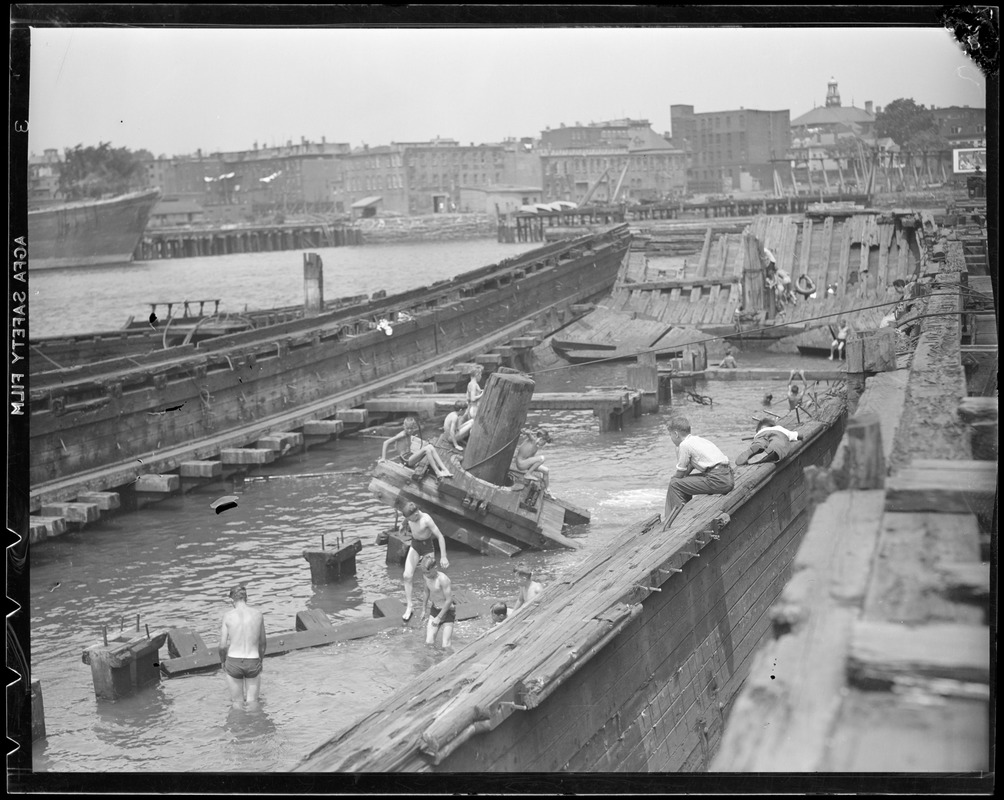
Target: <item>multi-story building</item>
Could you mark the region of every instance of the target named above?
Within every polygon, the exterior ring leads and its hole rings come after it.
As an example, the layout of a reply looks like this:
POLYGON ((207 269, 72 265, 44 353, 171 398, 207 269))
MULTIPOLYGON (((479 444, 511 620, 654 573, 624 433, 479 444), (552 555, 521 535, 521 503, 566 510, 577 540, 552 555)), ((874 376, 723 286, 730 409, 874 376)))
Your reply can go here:
POLYGON ((586 125, 564 126, 542 132, 539 150, 544 201, 567 200, 580 203, 586 200, 590 202, 653 201, 685 193, 687 186, 687 155, 652 130, 647 120, 625 119, 586 125))
POLYGON ((674 145, 689 152, 690 161, 687 179, 689 191, 707 193, 767 190, 772 187, 775 162, 784 158, 790 146, 790 113, 787 109, 772 111, 742 108, 735 110, 695 113, 692 105, 671 105, 672 139, 674 145))
POLYGON ((951 106, 942 108, 933 108, 931 111, 937 125, 939 135, 948 141, 952 148, 965 147, 985 147, 987 134, 986 117, 986 108, 972 108, 968 106, 951 106))
POLYGON ((62 195, 59 189, 59 179, 62 162, 57 149, 45 149, 42 156, 30 155, 28 167, 28 194, 27 198, 29 205, 50 203, 62 199, 62 195))

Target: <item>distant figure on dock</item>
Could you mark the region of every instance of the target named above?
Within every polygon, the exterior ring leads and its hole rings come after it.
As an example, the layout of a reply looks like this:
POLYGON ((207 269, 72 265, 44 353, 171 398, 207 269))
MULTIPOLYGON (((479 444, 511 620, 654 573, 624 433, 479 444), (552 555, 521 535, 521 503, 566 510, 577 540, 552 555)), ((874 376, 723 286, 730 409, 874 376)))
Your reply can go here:
POLYGON ((456 615, 456 611, 453 599, 450 577, 436 569, 436 559, 434 554, 428 553, 422 557, 420 562, 425 583, 422 620, 428 618, 426 644, 433 645, 438 632, 442 630, 442 645, 444 649, 450 648, 456 615))
POLYGON ((446 551, 445 539, 435 522, 430 515, 422 511, 413 502, 407 502, 401 510, 407 522, 411 535, 410 545, 406 556, 403 577, 406 602, 406 609, 403 616, 405 622, 411 619, 413 612, 413 579, 415 570, 421 558, 427 555, 435 556, 434 538, 439 543, 440 553, 440 562, 443 568, 449 568, 449 562, 446 551))
POLYGON ((454 410, 448 414, 444 421, 443 430, 455 449, 462 451, 465 447, 460 443, 467 438, 473 425, 473 421, 470 417, 467 401, 459 400, 454 403, 454 410))
POLYGON ((788 392, 787 398, 790 411, 801 407, 807 388, 807 383, 804 374, 804 370, 798 370, 797 373, 801 379, 802 384, 800 388, 795 379, 796 374, 796 370, 791 370, 789 377, 788 392))
POLYGON ((838 329, 831 344, 831 350, 829 360, 833 360, 836 354, 841 360, 845 359, 845 349, 846 341, 850 332, 850 328, 844 319, 840 319, 838 323, 838 329))
POLYGON ((547 441, 544 436, 533 431, 524 430, 513 456, 510 466, 511 471, 530 479, 539 476, 542 490, 547 491, 549 486, 549 468, 542 465, 546 457, 538 454, 539 447, 547 441))
POLYGON ((266 635, 262 612, 248 605, 246 588, 243 584, 230 589, 229 597, 234 607, 224 614, 221 625, 219 651, 221 665, 230 691, 232 708, 242 709, 246 701, 248 709, 258 708, 262 660, 266 652, 266 635))
POLYGON ((758 421, 756 430, 751 445, 736 457, 736 465, 756 464, 766 462, 777 462, 786 456, 790 450, 790 444, 799 440, 800 434, 775 424, 771 418, 765 416, 758 421))
POLYGON ((718 366, 725 369, 736 369, 738 365, 731 349, 726 349, 724 357, 718 366))
POLYGON ((532 580, 532 570, 527 567, 515 567, 514 572, 517 576, 520 585, 519 594, 512 609, 514 614, 527 608, 540 595, 544 588, 542 584, 536 581, 532 580))
POLYGON ((483 366, 477 365, 471 375, 466 392, 466 397, 468 405, 468 414, 471 420, 475 419, 477 413, 479 409, 478 403, 484 392, 480 385, 480 381, 483 374, 483 366))
POLYGON ((491 608, 492 625, 496 625, 505 621, 508 616, 508 606, 503 600, 494 604, 491 608))
POLYGON ((685 504, 698 494, 726 494, 734 488, 734 473, 728 458, 716 445, 704 438, 692 435, 690 421, 683 417, 674 417, 669 424, 670 436, 678 451, 678 461, 675 474, 669 481, 663 516, 663 532, 668 529, 685 504))
POLYGON ((423 459, 427 459, 428 463, 433 469, 438 479, 452 477, 452 473, 448 469, 434 446, 423 441, 419 434, 420 429, 417 420, 413 417, 405 417, 402 431, 386 440, 382 446, 381 460, 387 460, 387 451, 391 444, 397 443, 397 461, 409 467, 416 467, 423 459))

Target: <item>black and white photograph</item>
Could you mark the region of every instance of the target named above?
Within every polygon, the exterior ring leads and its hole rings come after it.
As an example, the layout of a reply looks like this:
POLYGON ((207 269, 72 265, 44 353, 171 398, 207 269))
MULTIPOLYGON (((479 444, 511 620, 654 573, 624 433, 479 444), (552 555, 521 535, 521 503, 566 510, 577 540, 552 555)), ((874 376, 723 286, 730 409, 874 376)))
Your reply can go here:
POLYGON ((9 137, 7 790, 12 793, 547 794, 993 794, 995 785, 999 8, 970 6, 243 6, 237 5, 11 5, 9 137))

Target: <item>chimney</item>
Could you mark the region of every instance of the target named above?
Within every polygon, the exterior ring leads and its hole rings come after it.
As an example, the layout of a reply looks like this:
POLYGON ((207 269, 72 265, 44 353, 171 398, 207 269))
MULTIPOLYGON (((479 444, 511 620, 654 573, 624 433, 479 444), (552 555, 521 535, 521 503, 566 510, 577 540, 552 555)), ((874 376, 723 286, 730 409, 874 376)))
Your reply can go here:
POLYGON ((865 101, 865 110, 868 114, 872 114, 873 112, 873 105, 872 101, 868 100, 870 101, 865 101))

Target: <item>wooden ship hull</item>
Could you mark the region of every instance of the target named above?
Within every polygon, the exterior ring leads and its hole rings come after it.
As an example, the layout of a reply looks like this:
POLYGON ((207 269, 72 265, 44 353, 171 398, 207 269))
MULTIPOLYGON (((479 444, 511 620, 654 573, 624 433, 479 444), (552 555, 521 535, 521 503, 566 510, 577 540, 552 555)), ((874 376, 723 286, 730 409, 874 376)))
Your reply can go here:
POLYGON ((757 216, 743 234, 725 233, 714 239, 709 233, 692 274, 670 280, 648 280, 648 271, 637 264, 645 262, 634 254, 627 264, 635 264, 634 272, 620 275, 606 307, 669 325, 692 327, 711 335, 752 340, 776 340, 835 323, 837 319, 880 306, 877 319, 893 307, 897 299, 890 288, 895 280, 911 281, 918 273, 925 236, 934 230, 930 217, 910 211, 881 212, 823 207, 806 215, 757 216), (750 292, 749 271, 754 268, 743 237, 751 237, 775 254, 777 264, 796 284, 803 274, 816 288, 815 297, 798 296, 796 302, 779 308, 761 292, 750 292), (743 303, 746 318, 738 320, 735 312, 743 303), (827 295, 827 286, 836 285, 835 295, 827 295))
POLYGON ((574 313, 572 307, 608 292, 631 240, 626 225, 544 247, 513 260, 475 270, 448 281, 374 300, 370 303, 155 352, 33 372, 30 387, 30 508, 35 512, 45 503, 72 500, 80 491, 102 491, 132 483, 140 474, 177 470, 182 462, 216 456, 222 448, 244 447, 266 435, 338 414, 377 394, 405 384, 536 326, 543 331, 556 330, 574 313), (393 322, 393 336, 374 328, 380 318, 393 322))
POLYGON ((109 199, 69 203, 29 210, 28 223, 30 254, 30 266, 32 270, 127 263, 131 261, 148 222, 151 211, 162 195, 159 188, 122 195, 109 199))
POLYGON ((810 518, 805 467, 829 464, 840 441, 844 417, 843 402, 835 400, 815 409, 815 419, 799 424, 784 417, 779 424, 798 428, 806 437, 782 462, 737 468, 735 489, 726 496, 699 496, 689 503, 668 532, 661 532, 658 515, 625 527, 610 545, 584 561, 543 592, 534 606, 449 655, 307 756, 295 769, 306 772, 668 772, 705 770, 714 756, 731 705, 747 676, 757 648, 773 634, 769 610, 782 592, 810 518))

